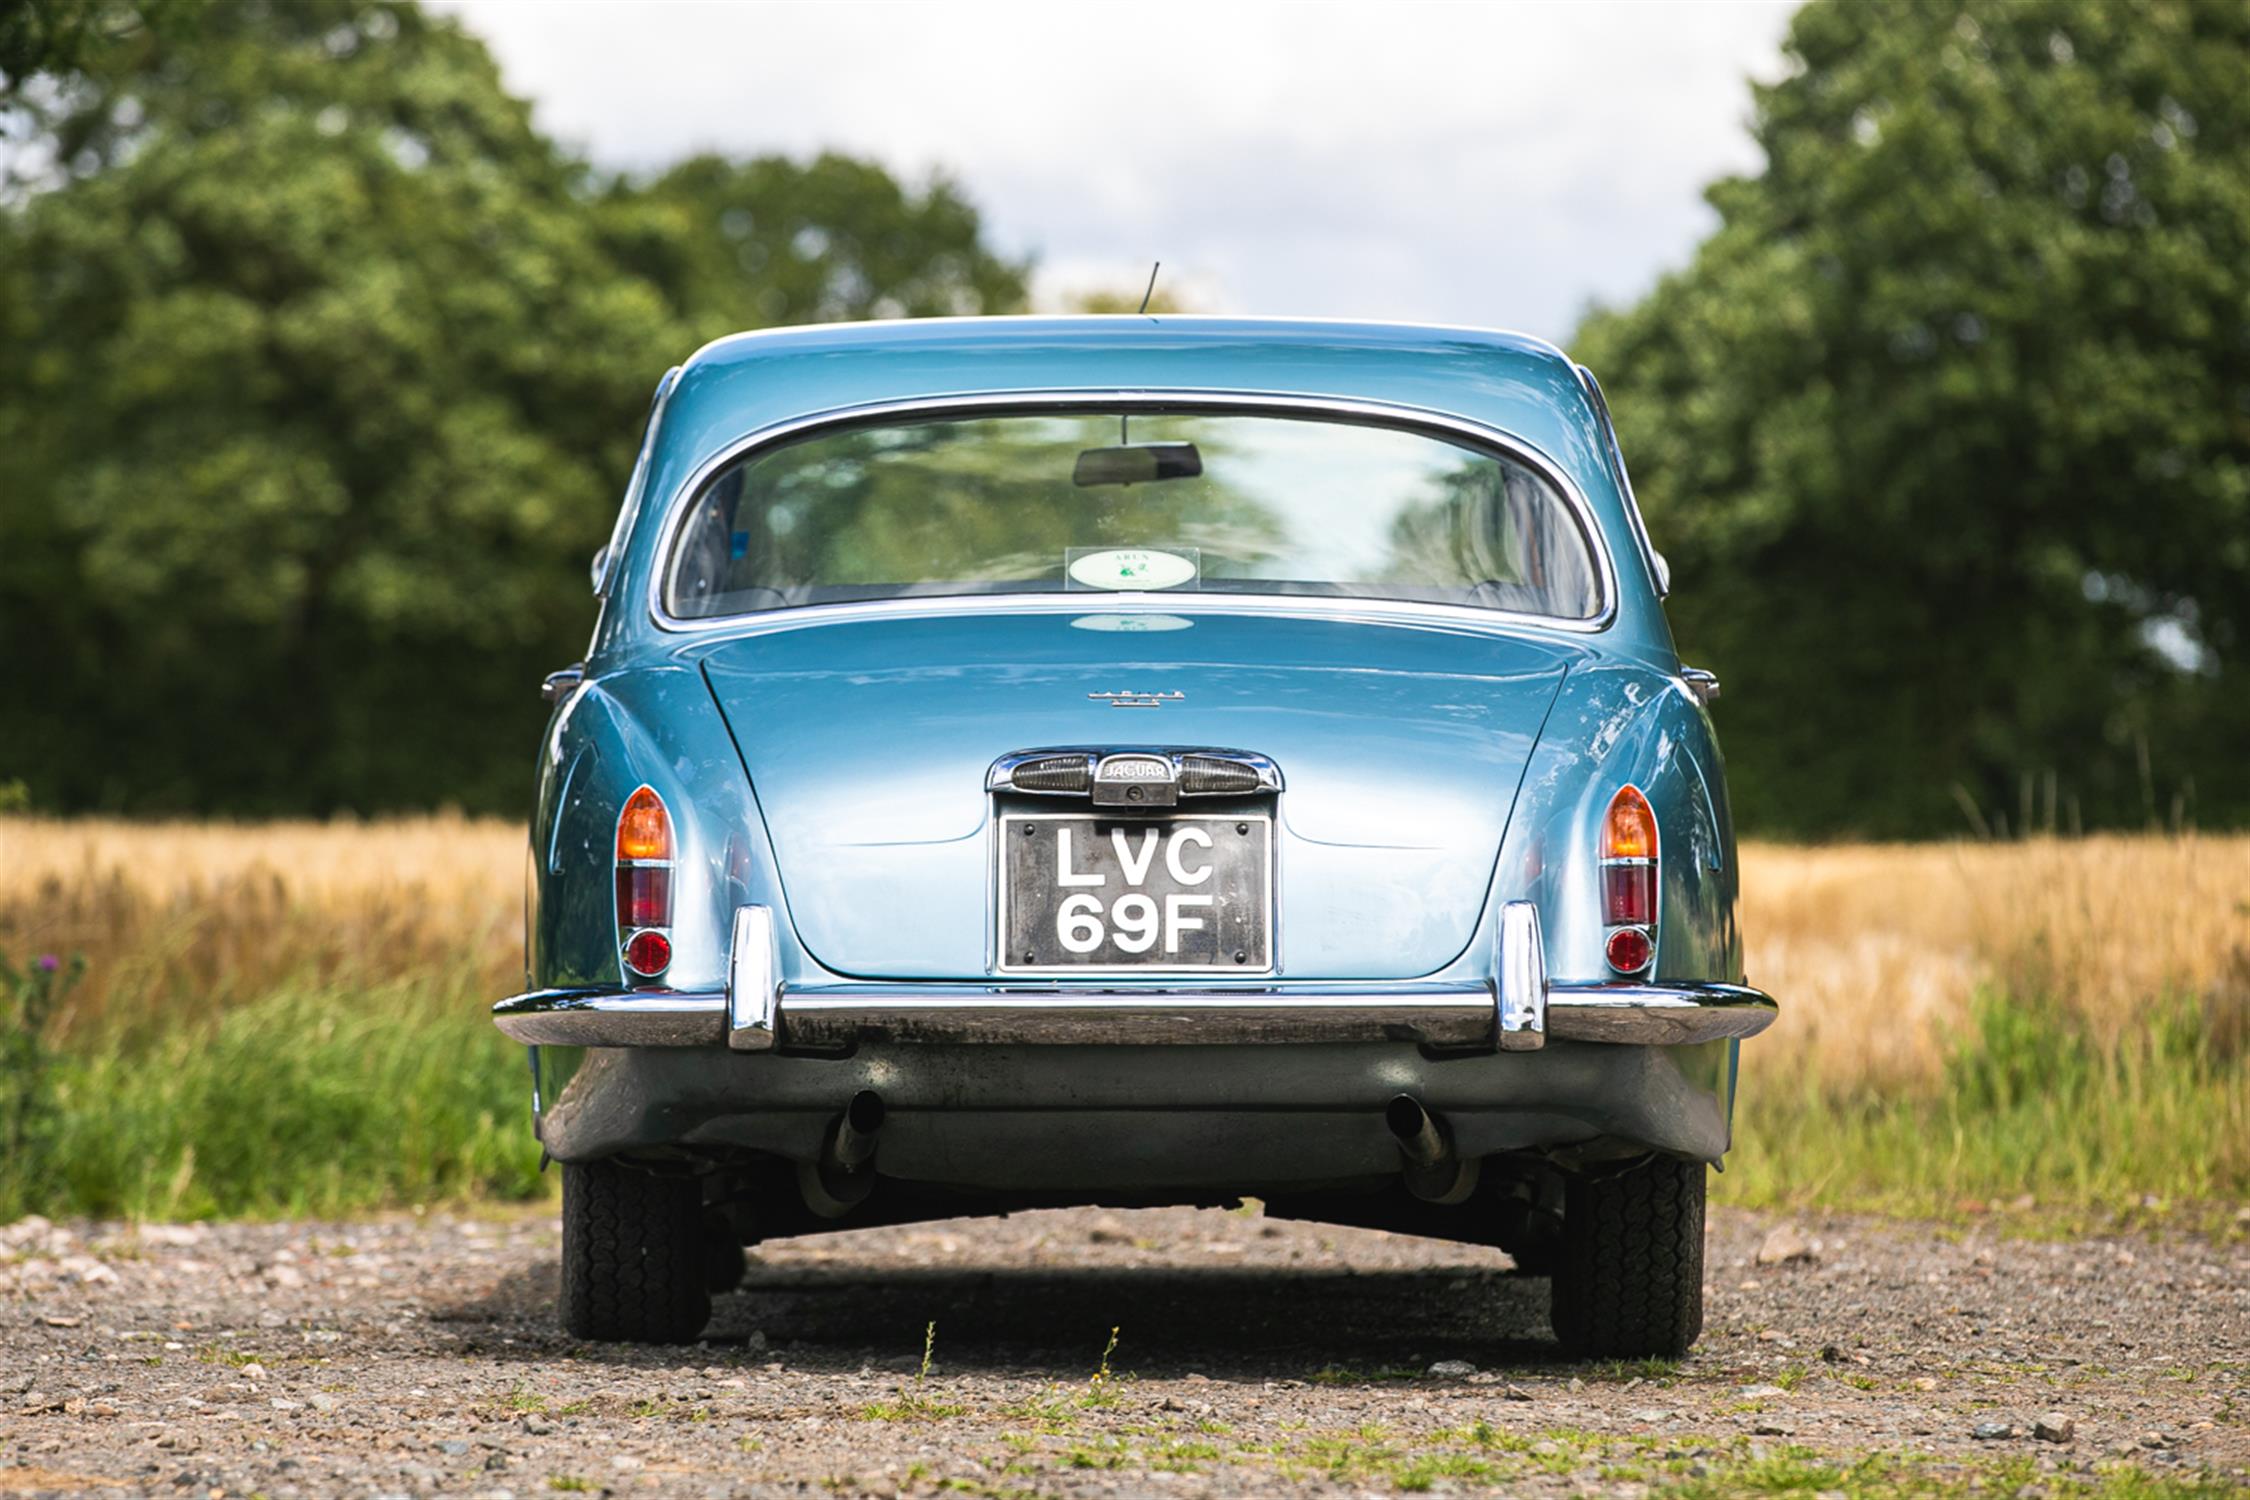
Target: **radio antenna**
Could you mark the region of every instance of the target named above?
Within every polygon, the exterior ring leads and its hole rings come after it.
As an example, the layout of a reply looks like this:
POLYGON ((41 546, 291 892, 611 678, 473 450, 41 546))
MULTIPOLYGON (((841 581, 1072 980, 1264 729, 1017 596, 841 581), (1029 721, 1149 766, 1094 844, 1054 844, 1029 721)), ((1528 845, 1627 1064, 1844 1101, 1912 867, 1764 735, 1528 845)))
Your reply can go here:
MULTIPOLYGON (((1151 273, 1143 297, 1137 310, 1137 315, 1145 315, 1161 266, 1161 261, 1157 260, 1152 263, 1151 273)), ((1120 413, 1120 445, 1129 444, 1129 413, 1120 413)))

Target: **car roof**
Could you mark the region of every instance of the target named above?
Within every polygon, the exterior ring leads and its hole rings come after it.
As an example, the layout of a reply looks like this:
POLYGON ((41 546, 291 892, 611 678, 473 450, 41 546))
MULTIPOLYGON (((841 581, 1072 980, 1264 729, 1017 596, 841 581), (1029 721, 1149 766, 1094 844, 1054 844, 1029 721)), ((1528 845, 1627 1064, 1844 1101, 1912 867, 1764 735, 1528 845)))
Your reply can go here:
POLYGON ((1479 327, 1387 321, 1166 313, 1154 314, 1096 314, 963 316, 825 323, 743 331, 711 340, 686 361, 689 365, 802 351, 900 347, 923 343, 972 340, 1049 345, 1095 339, 1113 347, 1119 343, 1230 343, 1261 340, 1403 350, 1457 349, 1466 344, 1515 352, 1530 358, 1568 361, 1555 345, 1526 334, 1479 327))
POLYGON ((1352 401, 1436 412, 1497 429, 1539 450, 1566 472, 1601 510, 1610 510, 1607 441, 1569 356, 1542 340, 1503 331, 1393 323, 1166 315, 944 318, 818 325, 735 334, 706 345, 687 360, 670 392, 652 447, 651 498, 667 498, 688 474, 753 431, 823 413, 888 403, 1010 393, 1092 391, 1211 392, 1352 401))
MULTIPOLYGON (((754 435, 864 408, 1010 395, 1207 394, 1358 405, 1376 416, 1427 413, 1488 429, 1543 457, 1582 493, 1620 575, 1632 570, 1638 548, 1602 421, 1570 357, 1544 340, 1502 331, 1415 324, 1167 315, 972 317, 827 324, 729 335, 700 348, 680 369, 661 402, 625 551, 635 574, 651 566, 662 518, 704 467, 754 435)), ((1628 588, 1625 614, 1641 613, 1628 588)))

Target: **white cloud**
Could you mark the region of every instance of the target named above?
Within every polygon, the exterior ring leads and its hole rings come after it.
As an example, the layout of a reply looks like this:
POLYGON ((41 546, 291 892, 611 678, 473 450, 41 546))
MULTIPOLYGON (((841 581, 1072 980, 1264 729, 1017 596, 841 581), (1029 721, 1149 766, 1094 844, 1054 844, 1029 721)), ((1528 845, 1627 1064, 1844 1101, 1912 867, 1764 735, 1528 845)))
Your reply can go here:
POLYGON ((874 156, 912 177, 941 169, 963 182, 1003 249, 1040 257, 1042 297, 1093 282, 1138 286, 1152 257, 1166 261, 1165 282, 1209 311, 1414 319, 1506 326, 1561 339, 1589 299, 1628 299, 1685 256, 1713 221, 1699 191, 1713 176, 1756 168, 1745 78, 1772 76, 1792 0, 1622 0, 1504 4, 1176 3, 737 3, 703 0, 445 0, 492 45, 511 87, 535 99, 542 125, 608 166, 655 167, 692 150, 805 153, 828 147, 874 156))

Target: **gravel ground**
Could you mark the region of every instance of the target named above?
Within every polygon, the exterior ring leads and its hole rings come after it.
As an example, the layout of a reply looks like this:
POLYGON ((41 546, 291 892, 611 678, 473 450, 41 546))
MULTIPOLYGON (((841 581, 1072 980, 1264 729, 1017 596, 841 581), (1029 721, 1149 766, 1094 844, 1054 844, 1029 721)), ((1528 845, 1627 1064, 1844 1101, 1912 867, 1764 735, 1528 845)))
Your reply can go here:
POLYGON ((1987 1231, 1862 1219, 1778 1221, 1730 1211, 1713 1215, 1708 1331, 1680 1366, 1568 1366, 1547 1341, 1544 1282, 1514 1277, 1498 1252, 1219 1212, 1074 1210, 825 1236, 758 1247, 743 1292, 723 1298, 706 1344, 671 1352, 573 1346, 552 1325, 557 1235, 550 1216, 211 1226, 16 1225, 0 1231, 0 1494, 121 1490, 176 1496, 674 1494, 917 1493, 1226 1495, 1273 1488, 1348 1495, 1426 1489, 1546 1495, 1910 1490, 2019 1496, 2250 1488, 2250 1245, 2204 1241, 1995 1239, 1987 1231), (929 1321, 936 1321, 934 1363, 916 1379, 929 1321))

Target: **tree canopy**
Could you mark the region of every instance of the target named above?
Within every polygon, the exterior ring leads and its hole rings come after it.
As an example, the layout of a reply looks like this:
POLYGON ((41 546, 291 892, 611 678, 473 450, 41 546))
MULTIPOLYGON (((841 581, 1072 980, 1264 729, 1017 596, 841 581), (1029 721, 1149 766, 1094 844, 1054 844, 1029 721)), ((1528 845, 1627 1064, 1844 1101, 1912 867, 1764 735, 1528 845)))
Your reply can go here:
POLYGON ((1591 315, 1573 349, 1605 382, 1649 523, 1680 584, 1669 608, 1685 655, 1726 680, 1721 719, 1744 825, 1789 834, 1920 834, 2031 820, 2115 824, 2175 814, 2239 822, 2250 805, 2236 762, 2250 732, 2250 96, 2250 6, 2189 0, 1813 0, 1790 26, 1787 77, 1754 93, 1764 172, 1710 189, 1722 222, 1689 264, 1633 307, 1591 315))
MULTIPOLYGON (((1027 272, 990 248, 973 203, 948 179, 909 183, 855 158, 695 157, 642 177, 601 174, 544 138, 473 35, 406 0, 24 0, 0 22, 0 641, 0 785, 21 778, 40 807, 260 812, 524 806, 540 673, 577 655, 589 620, 584 561, 607 533, 655 380, 689 349, 735 328, 832 318, 1014 310, 1027 272)), ((1670 609, 1685 654, 1726 679, 1721 715, 1743 827, 1786 834, 1925 834, 2007 824, 2250 819, 2250 790, 2233 766, 2250 728, 2250 6, 2216 0, 1813 0, 1791 23, 1785 76, 1752 92, 1764 170, 1711 188, 1720 223, 1689 263, 1633 306, 1591 314, 1573 348, 1605 381, 1645 510, 1680 584, 1670 609)))
POLYGON ((590 620, 585 561, 608 532, 653 386, 666 367, 715 334, 784 320, 1017 307, 1025 272, 986 249, 975 210, 947 182, 911 188, 863 161, 700 158, 646 182, 600 178, 541 136, 473 36, 407 2, 243 0, 187 13, 96 7, 99 37, 70 43, 48 90, 18 89, 34 148, 0 214, 0 626, 11 712, 0 720, 0 779, 22 777, 38 806, 319 812, 445 803, 514 811, 528 801, 539 675, 578 654, 590 620))

